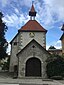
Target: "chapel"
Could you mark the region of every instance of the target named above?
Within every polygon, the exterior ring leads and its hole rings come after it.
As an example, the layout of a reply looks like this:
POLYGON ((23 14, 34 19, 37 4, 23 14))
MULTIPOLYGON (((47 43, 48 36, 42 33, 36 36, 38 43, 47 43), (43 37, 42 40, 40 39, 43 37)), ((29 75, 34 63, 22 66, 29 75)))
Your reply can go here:
POLYGON ((13 72, 17 73, 17 77, 19 78, 32 77, 36 77, 47 78, 46 70, 46 66, 47 62, 46 63, 47 58, 51 55, 50 54, 46 49, 46 36, 47 30, 43 27, 35 20, 36 14, 37 13, 35 9, 33 3, 29 12, 30 20, 23 26, 19 29, 17 34, 16 35, 12 40, 10 43, 11 45, 11 52, 10 61, 9 72, 13 72))

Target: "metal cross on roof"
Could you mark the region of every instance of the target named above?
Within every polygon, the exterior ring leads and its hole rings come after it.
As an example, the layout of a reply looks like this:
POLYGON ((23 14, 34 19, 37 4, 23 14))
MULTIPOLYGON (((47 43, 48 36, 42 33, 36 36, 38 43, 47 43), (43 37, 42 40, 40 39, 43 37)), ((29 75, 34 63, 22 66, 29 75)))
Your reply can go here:
POLYGON ((34 2, 35 1, 32 1, 32 5, 34 2))

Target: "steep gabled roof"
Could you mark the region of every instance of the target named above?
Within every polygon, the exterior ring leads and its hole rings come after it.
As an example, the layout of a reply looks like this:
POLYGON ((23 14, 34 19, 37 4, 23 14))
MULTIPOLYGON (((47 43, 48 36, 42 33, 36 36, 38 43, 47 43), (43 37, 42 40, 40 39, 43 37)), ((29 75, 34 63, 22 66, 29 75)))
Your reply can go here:
POLYGON ((47 30, 42 27, 36 20, 30 20, 18 31, 25 31, 23 32, 28 31, 33 31, 36 32, 34 31, 38 32, 40 31, 41 32, 47 32, 47 30))

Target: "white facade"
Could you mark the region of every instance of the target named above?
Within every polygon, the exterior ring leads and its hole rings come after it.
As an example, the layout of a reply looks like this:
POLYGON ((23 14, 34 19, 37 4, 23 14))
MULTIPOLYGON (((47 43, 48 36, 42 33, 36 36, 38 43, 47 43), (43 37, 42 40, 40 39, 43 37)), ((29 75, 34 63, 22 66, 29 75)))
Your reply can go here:
POLYGON ((25 47, 32 39, 36 40, 41 46, 45 47, 46 43, 46 37, 45 32, 20 32, 20 42, 19 40, 21 49, 25 47), (34 34, 33 38, 30 34, 30 33, 34 33, 34 34))

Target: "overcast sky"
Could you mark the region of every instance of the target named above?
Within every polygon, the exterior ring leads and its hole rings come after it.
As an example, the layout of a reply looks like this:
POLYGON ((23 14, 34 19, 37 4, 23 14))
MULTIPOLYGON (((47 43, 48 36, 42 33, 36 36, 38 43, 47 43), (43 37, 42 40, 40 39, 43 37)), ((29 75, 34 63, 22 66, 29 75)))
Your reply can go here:
POLYGON ((18 28, 19 30, 30 18, 28 14, 32 4, 32 1, 34 1, 34 5, 35 9, 37 12, 36 20, 47 30, 48 30, 46 37, 46 40, 47 48, 51 45, 55 46, 57 48, 61 48, 61 44, 60 40, 59 40, 62 34, 61 28, 63 23, 64 23, 64 0, 0 0, 0 10, 4 15, 3 21, 6 22, 7 27, 8 25, 8 30, 6 34, 6 38, 9 43, 17 33, 18 32, 18 28))

